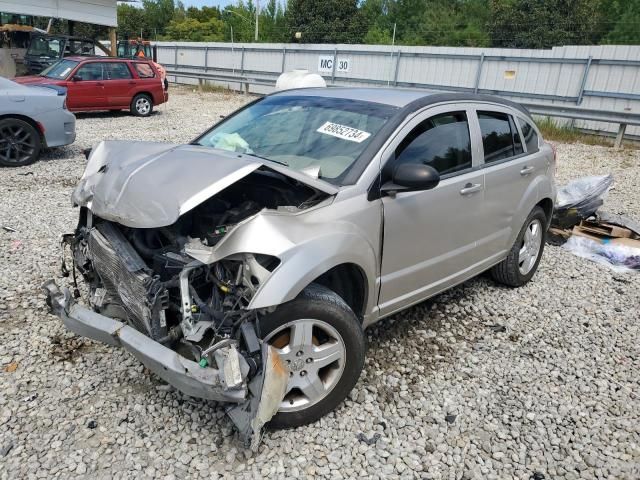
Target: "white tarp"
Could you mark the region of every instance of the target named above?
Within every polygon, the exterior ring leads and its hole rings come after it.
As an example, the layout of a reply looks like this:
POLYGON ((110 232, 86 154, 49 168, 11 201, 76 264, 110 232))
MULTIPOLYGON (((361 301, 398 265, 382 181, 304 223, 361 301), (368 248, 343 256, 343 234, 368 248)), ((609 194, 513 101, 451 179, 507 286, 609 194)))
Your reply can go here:
POLYGON ((117 26, 117 0, 0 0, 0 12, 16 14, 58 18, 114 27, 117 26))

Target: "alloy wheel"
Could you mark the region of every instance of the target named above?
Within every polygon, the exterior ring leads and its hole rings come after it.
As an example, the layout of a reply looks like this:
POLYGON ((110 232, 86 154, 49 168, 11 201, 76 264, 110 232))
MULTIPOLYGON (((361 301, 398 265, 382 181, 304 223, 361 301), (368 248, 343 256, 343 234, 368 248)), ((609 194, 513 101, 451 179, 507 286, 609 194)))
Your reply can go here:
POLYGON ((137 112, 142 115, 146 115, 149 113, 151 106, 149 99, 142 97, 143 98, 138 98, 135 103, 135 107, 137 112))
POLYGON ((523 275, 527 275, 533 268, 539 255, 542 239, 542 225, 539 219, 535 219, 530 222, 525 231, 518 257, 519 272, 523 275))
POLYGON ((343 373, 346 359, 346 351, 343 339, 336 329, 324 321, 313 319, 300 319, 286 323, 269 334, 264 340, 276 348, 281 358, 290 370, 290 376, 287 388, 287 392, 280 406, 279 412, 291 412, 305 409, 319 402, 327 396, 339 381, 343 373))
POLYGON ((21 163, 29 161, 36 151, 37 147, 37 141, 32 132, 23 126, 17 123, 9 122, 0 126, 0 160, 7 163, 21 163))

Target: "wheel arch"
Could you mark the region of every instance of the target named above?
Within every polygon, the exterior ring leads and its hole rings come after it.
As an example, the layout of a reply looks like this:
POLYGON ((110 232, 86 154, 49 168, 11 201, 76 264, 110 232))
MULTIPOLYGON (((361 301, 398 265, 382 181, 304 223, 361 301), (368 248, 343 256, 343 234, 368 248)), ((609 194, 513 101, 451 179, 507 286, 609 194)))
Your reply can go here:
POLYGON ((347 304, 362 322, 365 313, 369 295, 365 272, 360 266, 354 263, 342 263, 331 268, 310 282, 324 286, 340 296, 347 304))
POLYGON ((554 203, 552 199, 547 197, 539 201, 536 205, 536 206, 540 206, 543 210, 545 214, 547 220, 547 224, 546 227, 548 227, 551 221, 552 216, 554 207, 554 203))
POLYGON ((46 148, 47 146, 46 142, 46 138, 42 129, 38 122, 32 118, 22 114, 11 113, 9 114, 0 114, 0 120, 11 119, 16 119, 24 121, 29 124, 38 132, 42 147, 46 148))

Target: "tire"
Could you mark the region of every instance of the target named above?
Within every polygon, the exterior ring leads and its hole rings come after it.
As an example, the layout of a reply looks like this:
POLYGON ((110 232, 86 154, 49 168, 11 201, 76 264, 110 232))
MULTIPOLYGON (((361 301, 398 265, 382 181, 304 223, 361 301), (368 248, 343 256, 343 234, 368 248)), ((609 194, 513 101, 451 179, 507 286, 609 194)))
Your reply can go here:
POLYGON ((499 283, 503 284, 510 287, 518 287, 522 286, 531 280, 537 269, 543 253, 548 222, 542 207, 536 206, 531 212, 527 218, 517 237, 515 242, 506 258, 500 263, 494 266, 490 272, 493 279, 499 283), (532 233, 532 225, 536 225, 539 230, 539 235, 533 240, 531 239, 532 233), (528 241, 527 255, 521 254, 525 249, 528 241))
POLYGON ((343 401, 355 385, 364 366, 365 344, 363 329, 357 317, 343 299, 328 288, 312 283, 295 299, 278 307, 273 313, 267 315, 260 320, 261 337, 278 349, 281 357, 289 367, 291 376, 288 391, 278 412, 268 424, 275 428, 290 428, 312 423, 333 410, 343 401), (309 338, 308 342, 294 342, 294 337, 309 338))
POLYGON ((17 167, 29 165, 38 160, 42 146, 42 142, 40 134, 35 127, 21 119, 13 118, 0 119, 0 165, 8 167, 17 167))
POLYGON ((131 103, 130 110, 133 115, 141 117, 147 117, 152 114, 153 108, 153 102, 150 96, 146 94, 137 94, 133 99, 131 103))

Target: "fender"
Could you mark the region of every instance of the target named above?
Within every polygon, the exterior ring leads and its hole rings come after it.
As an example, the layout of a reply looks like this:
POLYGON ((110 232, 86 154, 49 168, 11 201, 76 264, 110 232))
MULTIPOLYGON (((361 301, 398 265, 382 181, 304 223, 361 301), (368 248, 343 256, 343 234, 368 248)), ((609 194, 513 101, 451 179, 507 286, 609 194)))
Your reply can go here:
POLYGON ((344 263, 356 264, 365 274, 369 293, 367 305, 367 312, 371 309, 370 302, 374 297, 377 262, 375 250, 366 237, 355 224, 347 222, 334 222, 329 230, 326 223, 313 222, 305 213, 292 214, 264 210, 239 224, 214 247, 207 247, 200 244, 188 244, 185 248, 186 253, 203 263, 210 264, 230 257, 248 253, 270 255, 280 259, 280 264, 258 288, 248 307, 254 309, 273 307, 293 299, 310 283, 319 276, 334 267, 344 263))
POLYGON ((522 197, 518 205, 513 219, 511 236, 507 245, 513 245, 521 229, 524 222, 531 211, 539 202, 545 198, 549 198, 549 192, 553 190, 548 178, 544 175, 540 174, 530 183, 526 191, 522 197))

